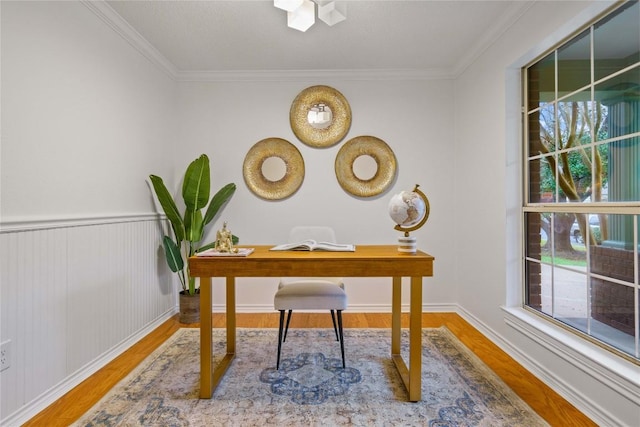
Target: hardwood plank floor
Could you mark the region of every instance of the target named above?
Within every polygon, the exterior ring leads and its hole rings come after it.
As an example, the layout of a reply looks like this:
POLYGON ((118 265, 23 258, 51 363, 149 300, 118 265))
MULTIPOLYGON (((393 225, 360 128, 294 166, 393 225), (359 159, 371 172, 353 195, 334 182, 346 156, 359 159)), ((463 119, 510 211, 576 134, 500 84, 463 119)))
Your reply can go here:
MULTIPOLYGON (((566 427, 597 426, 592 421, 521 366, 456 313, 424 313, 422 317, 422 327, 435 327, 446 326, 471 350, 495 372, 526 402, 551 425, 566 427)), ((78 419, 146 357, 181 327, 199 327, 199 324, 181 325, 175 316, 166 322, 107 365, 29 421, 23 426, 66 426, 78 419)), ((387 313, 348 313, 344 312, 344 328, 391 328, 391 315, 387 313)), ((278 313, 239 313, 236 321, 238 327, 255 328, 278 328, 278 313)), ((322 313, 296 313, 291 320, 291 328, 316 327, 328 328, 332 327, 330 315, 322 313)), ((224 327, 226 322, 223 314, 213 314, 213 326, 217 328, 224 327)), ((402 323, 403 327, 408 327, 409 319, 408 314, 403 314, 402 323)))

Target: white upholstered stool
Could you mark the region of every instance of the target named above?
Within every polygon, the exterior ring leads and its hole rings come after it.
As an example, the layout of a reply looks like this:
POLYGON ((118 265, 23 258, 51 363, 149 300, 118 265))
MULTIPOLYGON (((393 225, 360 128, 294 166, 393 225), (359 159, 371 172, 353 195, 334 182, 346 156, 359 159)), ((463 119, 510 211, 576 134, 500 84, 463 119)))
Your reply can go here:
POLYGON ((340 341, 343 369, 345 365, 342 317, 342 312, 347 306, 347 296, 342 284, 338 285, 324 279, 307 278, 298 280, 294 282, 280 285, 274 297, 274 306, 280 313, 277 358, 277 370, 279 367, 282 344, 285 340, 293 310, 330 310, 337 342, 340 341), (288 311, 286 326, 283 333, 285 311, 288 311))

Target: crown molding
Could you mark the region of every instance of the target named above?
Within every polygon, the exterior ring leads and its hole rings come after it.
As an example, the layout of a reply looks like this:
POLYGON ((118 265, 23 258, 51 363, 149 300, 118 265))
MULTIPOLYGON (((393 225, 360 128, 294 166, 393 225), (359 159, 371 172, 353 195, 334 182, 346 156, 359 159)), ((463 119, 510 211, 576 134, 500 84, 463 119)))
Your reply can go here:
POLYGON ((330 79, 353 80, 430 80, 453 79, 452 70, 444 69, 373 69, 321 70, 248 70, 192 71, 180 70, 152 45, 112 8, 108 4, 105 0, 79 0, 83 4, 135 49, 172 79, 181 82, 197 82, 288 81, 300 81, 330 79))
POLYGON ((499 19, 484 33, 483 37, 479 38, 475 44, 461 60, 456 64, 451 73, 453 78, 458 77, 470 66, 511 27, 517 23, 520 17, 526 13, 537 1, 522 1, 520 2, 513 2, 509 4, 499 19))
POLYGON ((140 53, 173 80, 183 82, 215 82, 306 81, 312 79, 333 79, 366 81, 399 80, 429 80, 454 79, 460 75, 533 5, 535 1, 512 2, 502 16, 463 58, 451 69, 373 69, 297 70, 222 70, 198 71, 180 70, 125 20, 104 0, 79 0, 83 4, 140 53))
POLYGON ((453 78, 448 70, 437 69, 336 69, 334 70, 241 70, 219 71, 177 71, 176 80, 183 82, 213 82, 236 81, 299 81, 335 79, 346 80, 437 80, 453 78))
POLYGON ((178 71, 175 65, 168 60, 112 8, 103 0, 79 0, 83 4, 105 23, 115 32, 152 63, 165 73, 172 79, 175 80, 178 71))

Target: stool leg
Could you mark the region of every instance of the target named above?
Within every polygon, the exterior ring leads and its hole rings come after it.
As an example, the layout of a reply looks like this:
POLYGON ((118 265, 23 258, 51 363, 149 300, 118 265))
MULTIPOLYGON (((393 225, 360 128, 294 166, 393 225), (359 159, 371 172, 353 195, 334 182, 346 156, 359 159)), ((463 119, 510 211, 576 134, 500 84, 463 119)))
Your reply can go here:
POLYGON ((288 313, 287 319, 286 326, 284 334, 284 337, 282 341, 285 342, 286 340, 287 333, 289 328, 289 325, 292 314, 292 310, 289 310, 288 313))
POLYGON ((334 329, 336 336, 336 341, 339 341, 338 329, 337 329, 335 316, 335 312, 334 310, 330 310, 334 329))
POLYGON ((345 359, 343 333, 342 312, 341 310, 337 310, 338 324, 339 328, 340 342, 342 359, 343 365, 343 369, 346 368, 345 359))
POLYGON ((281 347, 283 340, 283 336, 284 314, 284 310, 280 310, 279 330, 278 337, 277 361, 277 364, 276 369, 279 370, 279 366, 281 353, 281 347))

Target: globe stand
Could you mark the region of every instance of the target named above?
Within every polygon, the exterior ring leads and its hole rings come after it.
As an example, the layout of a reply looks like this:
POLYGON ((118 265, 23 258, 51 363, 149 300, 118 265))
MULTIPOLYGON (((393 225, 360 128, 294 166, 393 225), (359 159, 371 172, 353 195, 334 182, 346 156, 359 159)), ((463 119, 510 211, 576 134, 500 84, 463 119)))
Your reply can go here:
POLYGON ((410 236, 406 232, 405 235, 398 238, 398 252, 405 253, 417 253, 417 242, 416 237, 410 236))
MULTIPOLYGON (((416 223, 409 224, 409 226, 404 226, 397 224, 394 228, 395 230, 403 232, 403 236, 398 237, 398 252, 406 254, 415 254, 417 251, 417 241, 415 237, 410 236, 410 232, 417 230, 425 224, 429 216, 430 210, 429 200, 423 192, 419 190, 419 186, 417 183, 413 191, 424 203, 424 213, 421 219, 416 223)), ((396 198, 406 192, 404 192, 393 197, 396 198)), ((389 205, 391 206, 394 201, 393 198, 389 205)), ((392 219, 396 219, 392 214, 392 219)))

